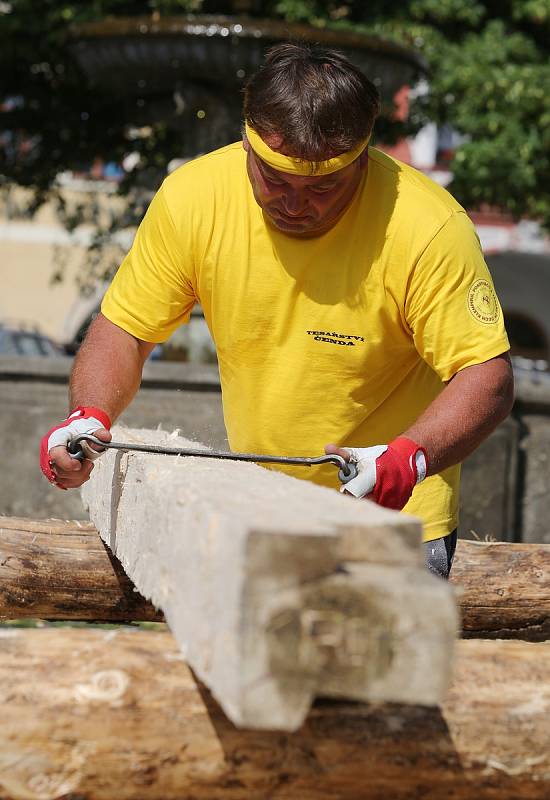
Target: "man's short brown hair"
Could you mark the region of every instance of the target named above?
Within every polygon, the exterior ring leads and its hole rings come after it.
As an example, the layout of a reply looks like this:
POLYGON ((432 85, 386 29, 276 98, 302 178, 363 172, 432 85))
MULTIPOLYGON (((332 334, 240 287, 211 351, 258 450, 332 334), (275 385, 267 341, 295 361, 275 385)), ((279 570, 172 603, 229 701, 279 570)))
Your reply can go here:
POLYGON ((320 161, 352 149, 371 133, 374 122, 380 111, 379 93, 373 83, 343 55, 336 51, 305 44, 284 43, 273 47, 267 52, 264 63, 248 82, 244 91, 244 116, 247 123, 263 138, 275 135, 282 136, 286 152, 297 158, 313 161, 320 161))

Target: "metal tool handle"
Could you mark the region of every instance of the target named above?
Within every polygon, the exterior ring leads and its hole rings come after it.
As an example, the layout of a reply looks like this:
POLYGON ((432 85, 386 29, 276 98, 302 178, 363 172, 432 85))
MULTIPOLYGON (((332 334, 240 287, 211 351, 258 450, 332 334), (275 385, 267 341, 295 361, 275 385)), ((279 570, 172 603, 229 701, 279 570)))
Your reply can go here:
POLYGON ((73 438, 68 442, 67 447, 68 452, 71 457, 82 462, 86 457, 83 450, 80 442, 78 438, 73 438))
POLYGON ((108 443, 106 443, 94 436, 86 434, 71 438, 67 446, 68 453, 72 457, 81 462, 86 459, 93 460, 100 456, 108 443), (90 446, 89 442, 93 442, 95 444, 101 445, 102 449, 100 452, 90 446))
POLYGON ((341 483, 344 485, 348 483, 358 475, 358 470, 355 462, 345 462, 347 471, 345 473, 343 468, 340 468, 338 472, 338 477, 341 483))
POLYGON ((346 461, 342 456, 335 454, 329 454, 313 458, 309 457, 287 457, 245 453, 238 453, 218 451, 172 448, 153 445, 113 442, 105 442, 90 434, 81 434, 72 438, 68 445, 68 451, 74 457, 80 460, 91 457, 86 453, 86 449, 92 450, 93 457, 97 457, 97 451, 85 447, 89 443, 98 445, 103 449, 112 449, 178 456, 189 456, 207 458, 212 458, 260 463, 270 463, 303 466, 313 466, 331 462, 339 468, 338 478, 344 484, 358 475, 355 463, 346 461))

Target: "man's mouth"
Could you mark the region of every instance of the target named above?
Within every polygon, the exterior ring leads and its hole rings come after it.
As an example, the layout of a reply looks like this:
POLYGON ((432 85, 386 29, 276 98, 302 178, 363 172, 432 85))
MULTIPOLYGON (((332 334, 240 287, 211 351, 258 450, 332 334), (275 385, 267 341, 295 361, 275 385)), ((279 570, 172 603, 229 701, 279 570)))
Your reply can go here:
POLYGON ((296 215, 291 216, 287 214, 280 209, 275 208, 270 210, 269 213, 276 219, 277 219, 288 225, 302 225, 305 223, 311 223, 314 221, 310 214, 296 215))

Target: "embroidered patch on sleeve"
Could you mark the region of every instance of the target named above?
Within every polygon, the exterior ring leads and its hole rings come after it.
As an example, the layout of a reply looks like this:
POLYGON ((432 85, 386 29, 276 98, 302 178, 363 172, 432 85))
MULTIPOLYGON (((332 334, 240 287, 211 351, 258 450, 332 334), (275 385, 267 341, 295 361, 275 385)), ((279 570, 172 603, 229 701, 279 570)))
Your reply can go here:
POLYGON ((481 279, 477 279, 471 286, 468 292, 467 305, 471 314, 475 319, 484 324, 494 324, 498 321, 500 314, 500 306, 493 288, 487 280, 481 279))

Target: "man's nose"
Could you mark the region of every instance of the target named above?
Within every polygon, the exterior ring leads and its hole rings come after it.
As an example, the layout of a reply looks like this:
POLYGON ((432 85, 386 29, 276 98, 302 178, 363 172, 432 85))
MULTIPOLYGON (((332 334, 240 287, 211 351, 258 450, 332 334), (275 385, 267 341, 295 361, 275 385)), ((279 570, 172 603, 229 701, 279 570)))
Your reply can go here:
POLYGON ((286 191, 283 197, 283 203, 286 213, 290 216, 299 216, 305 210, 307 203, 307 199, 300 191, 286 191))

